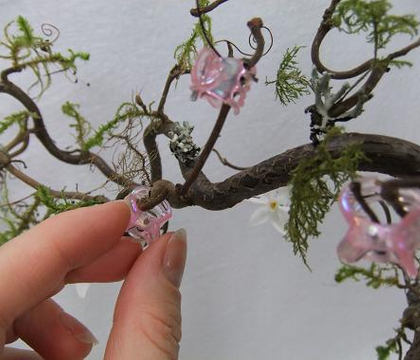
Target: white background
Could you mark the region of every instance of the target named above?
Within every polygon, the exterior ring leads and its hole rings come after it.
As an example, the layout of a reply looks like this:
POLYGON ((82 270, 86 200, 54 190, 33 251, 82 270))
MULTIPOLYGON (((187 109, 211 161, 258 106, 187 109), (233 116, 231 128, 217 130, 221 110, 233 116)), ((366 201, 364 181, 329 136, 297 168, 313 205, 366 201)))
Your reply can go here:
MULTIPOLYGON (((248 220, 255 207, 247 202, 222 212, 211 212, 196 208, 177 210, 170 228, 186 227, 189 235, 189 257, 182 287, 183 301, 183 335, 180 358, 184 360, 231 359, 347 360, 375 358, 374 347, 391 337, 405 305, 404 294, 393 289, 369 290, 362 284, 335 285, 334 276, 338 263, 334 251, 345 230, 344 222, 335 208, 323 224, 323 236, 311 242, 309 261, 313 271, 309 272, 298 258, 293 256, 291 248, 271 226, 251 227, 248 220)), ((57 47, 64 52, 69 48, 91 52, 91 61, 79 66, 79 84, 72 84, 63 77, 57 76, 55 84, 39 102, 52 136, 61 148, 73 143, 68 133, 68 121, 60 112, 61 105, 67 100, 81 104, 81 112, 96 126, 111 118, 120 103, 129 100, 138 90, 146 103, 158 99, 168 72, 174 63, 173 50, 189 36, 194 20, 188 15, 194 1, 156 0, 95 1, 91 0, 0 0, 0 23, 2 27, 19 14, 27 17, 37 30, 45 22, 55 24, 62 32, 57 47)), ((324 10, 329 4, 328 0, 293 1, 279 0, 232 0, 213 12, 214 35, 218 39, 227 38, 246 50, 248 38, 247 20, 260 16, 274 34, 275 42, 271 52, 258 65, 259 83, 254 85, 239 116, 231 116, 216 147, 236 165, 250 165, 308 141, 308 118, 302 110, 313 102, 311 96, 285 108, 274 100, 274 88, 264 86, 265 77, 273 78, 282 55, 288 46, 305 45, 299 59, 305 72, 310 75, 309 48, 324 10)), ((420 143, 418 89, 420 78, 420 49, 407 58, 417 63, 413 69, 392 70, 379 85, 364 114, 347 127, 353 131, 391 135, 420 143)), ((77 298, 74 287, 69 286, 56 298, 64 307, 90 327, 99 340, 89 359, 101 359, 111 324, 113 307, 120 284, 92 286, 85 301, 77 298)), ((96 170, 93 174, 88 167, 69 166, 56 162, 34 140, 24 159, 29 167, 27 172, 51 187, 72 189, 77 182, 80 190, 88 190, 104 180, 96 170)), ((205 102, 189 102, 189 79, 185 76, 171 93, 167 106, 168 115, 175 121, 188 121, 195 125, 194 137, 200 145, 204 143, 218 113, 205 102)), ((347 69, 371 56, 373 50, 360 38, 351 38, 342 34, 330 35, 322 48, 324 61, 335 69, 347 69)), ((164 177, 175 182, 182 180, 176 163, 166 149, 168 140, 162 138, 159 143, 164 149, 164 177)), ((212 157, 204 170, 213 181, 222 180, 232 172, 212 157)), ((420 3, 415 0, 397 1, 397 13, 420 13, 420 3)), ((4 116, 19 107, 3 95, 0 99, 0 115, 4 116)), ((16 197, 30 193, 29 188, 20 187, 13 190, 16 197)), ((394 47, 406 44, 410 39, 400 37, 394 47)), ((104 154, 109 160, 112 154, 104 154)))

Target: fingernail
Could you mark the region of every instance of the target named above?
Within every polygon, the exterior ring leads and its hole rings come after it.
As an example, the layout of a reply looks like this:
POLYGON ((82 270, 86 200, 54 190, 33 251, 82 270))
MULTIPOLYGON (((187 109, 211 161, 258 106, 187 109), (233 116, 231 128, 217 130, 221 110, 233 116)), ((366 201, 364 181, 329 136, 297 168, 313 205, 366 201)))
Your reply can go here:
POLYGON ((85 344, 94 345, 98 344, 98 341, 92 333, 81 323, 77 319, 70 315, 62 311, 59 316, 59 320, 63 326, 70 334, 74 336, 75 339, 85 344))
POLYGON ((163 271, 168 280, 175 286, 179 289, 182 279, 186 260, 187 244, 186 242, 187 238, 187 234, 185 229, 181 229, 172 234, 172 235, 168 242, 165 253, 163 265, 163 271))
POLYGON ((128 200, 124 199, 120 199, 118 200, 114 200, 115 203, 119 203, 127 205, 126 206, 130 211, 131 214, 131 206, 128 200))

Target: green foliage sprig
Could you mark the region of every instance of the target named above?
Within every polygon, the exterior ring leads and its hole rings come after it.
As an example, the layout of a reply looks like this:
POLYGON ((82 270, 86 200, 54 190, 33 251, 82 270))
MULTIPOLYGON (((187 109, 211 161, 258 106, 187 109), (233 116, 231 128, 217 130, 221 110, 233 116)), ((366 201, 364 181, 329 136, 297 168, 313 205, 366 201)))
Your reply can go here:
POLYGON ((1 179, 1 189, 2 191, 0 199, 0 225, 6 228, 0 234, 0 246, 3 244, 19 235, 31 226, 36 224, 40 221, 39 216, 39 208, 41 204, 37 199, 33 199, 33 203, 23 202, 19 202, 12 205, 9 199, 9 195, 5 177, 1 179))
MULTIPOLYGON (((195 25, 189 38, 185 42, 175 48, 174 57, 176 59, 178 67, 183 71, 191 70, 195 58, 197 53, 197 40, 201 39, 202 43, 207 45, 207 43, 203 30, 199 21, 195 25)), ((212 33, 212 22, 210 17, 206 14, 202 14, 201 17, 206 33, 207 37, 212 44, 214 44, 212 33)), ((210 0, 199 0, 200 7, 204 7, 209 5, 210 0)))
POLYGON ((89 122, 81 115, 79 111, 80 105, 69 102, 64 103, 62 106, 62 112, 69 117, 75 120, 75 123, 71 124, 70 123, 70 127, 75 129, 76 133, 76 141, 82 150, 86 150, 86 138, 91 132, 92 128, 89 122))
POLYGON ((387 0, 376 0, 372 1, 366 0, 344 0, 338 6, 335 14, 332 20, 333 25, 341 31, 351 34, 356 34, 362 32, 366 32, 366 38, 369 43, 375 44, 376 49, 383 49, 391 40, 396 34, 406 34, 412 37, 418 34, 419 21, 412 14, 408 15, 394 15, 388 14, 393 5, 387 0))
POLYGON ((398 353, 398 347, 397 349, 398 343, 394 339, 390 339, 392 340, 388 342, 383 346, 379 346, 375 348, 377 355, 377 359, 380 360, 388 360, 392 354, 398 353))
POLYGON ((408 340, 404 325, 402 325, 397 329, 395 329, 396 335, 392 338, 386 341, 385 345, 376 347, 376 351, 378 360, 388 360, 393 353, 398 354, 400 359, 402 359, 402 341, 410 345, 410 341, 408 340))
MULTIPOLYGON (((111 136, 113 130, 114 130, 122 123, 129 119, 139 119, 139 125, 141 125, 141 118, 148 115, 141 109, 137 107, 135 103, 125 102, 118 108, 116 113, 113 119, 102 125, 96 130, 94 135, 86 140, 82 149, 87 151, 96 146, 101 146, 103 143, 106 135, 111 136)), ((141 128, 139 126, 139 131, 141 128)))
POLYGON ((13 113, 7 116, 2 120, 0 122, 0 134, 4 133, 6 130, 15 124, 19 126, 19 128, 21 128, 25 126, 29 117, 36 117, 37 115, 25 110, 19 112, 13 113))
POLYGON ((45 186, 41 185, 38 189, 35 195, 36 199, 43 205, 47 208, 47 213, 46 217, 49 217, 49 215, 56 214, 67 211, 79 208, 84 207, 90 206, 102 203, 102 201, 97 200, 93 199, 85 200, 70 200, 63 197, 58 199, 51 195, 50 190, 45 186))
POLYGON ((287 49, 284 55, 277 72, 276 79, 272 80, 266 79, 265 84, 268 85, 275 84, 276 92, 275 90, 276 97, 281 103, 284 106, 288 105, 290 102, 294 102, 303 95, 310 93, 309 88, 309 81, 305 75, 301 71, 298 66, 298 62, 296 60, 298 53, 302 46, 295 46, 291 49, 287 49))
POLYGON ((398 275, 395 269, 389 266, 384 267, 374 263, 372 263, 369 268, 358 267, 356 266, 344 265, 339 268, 335 276, 335 282, 340 283, 350 279, 356 281, 360 281, 364 280, 366 282, 366 286, 376 289, 382 286, 400 286, 398 275))
POLYGON ((74 75, 77 71, 76 60, 81 60, 85 61, 89 60, 89 54, 85 52, 75 52, 69 48, 67 56, 53 50, 54 42, 41 35, 36 35, 28 20, 19 15, 16 20, 9 23, 5 28, 3 33, 4 37, 0 42, 0 58, 11 61, 13 66, 8 70, 16 72, 26 69, 30 69, 35 76, 35 82, 28 88, 39 87, 39 92, 37 97, 40 97, 51 84, 51 76, 53 73, 62 72, 66 73, 70 71, 74 75), (51 65, 56 65, 59 69, 50 70, 51 65))
POLYGON ((360 149, 360 144, 353 144, 344 149, 338 158, 334 158, 328 149, 329 144, 333 138, 341 134, 343 129, 334 127, 327 133, 323 142, 318 145, 315 155, 313 157, 303 159, 293 171, 289 185, 291 185, 291 204, 289 212, 289 220, 285 226, 286 232, 286 240, 292 242, 294 253, 300 255, 307 265, 306 256, 308 245, 308 239, 311 237, 318 237, 320 234, 318 227, 323 221, 325 215, 329 212, 331 205, 335 202, 344 183, 355 176, 360 160, 366 159, 365 155, 360 149))

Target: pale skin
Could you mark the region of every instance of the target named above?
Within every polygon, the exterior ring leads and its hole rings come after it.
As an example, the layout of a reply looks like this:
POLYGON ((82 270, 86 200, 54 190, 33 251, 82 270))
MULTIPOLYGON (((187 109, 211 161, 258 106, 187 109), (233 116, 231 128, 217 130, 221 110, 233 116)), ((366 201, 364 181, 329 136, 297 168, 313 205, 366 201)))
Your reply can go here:
POLYGON ((156 240, 143 253, 139 245, 122 236, 127 225, 130 213, 126 203, 119 201, 97 206, 70 211, 53 217, 0 247, 0 359, 49 359, 72 360, 86 358, 97 341, 86 327, 64 311, 51 297, 59 292, 67 283, 88 282, 110 282, 125 279, 116 304, 112 328, 108 341, 104 358, 108 360, 145 359, 152 360, 177 359, 181 334, 180 293, 178 289, 181 281, 186 259, 186 240, 184 231, 169 233, 156 240), (34 351, 15 350, 7 345, 19 338, 23 339, 34 351))

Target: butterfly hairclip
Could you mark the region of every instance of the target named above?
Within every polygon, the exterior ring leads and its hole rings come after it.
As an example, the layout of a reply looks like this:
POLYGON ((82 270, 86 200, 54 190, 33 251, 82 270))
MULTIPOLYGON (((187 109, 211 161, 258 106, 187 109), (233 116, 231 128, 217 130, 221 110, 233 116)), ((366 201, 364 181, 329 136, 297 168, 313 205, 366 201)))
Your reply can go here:
POLYGON ((144 198, 149 196, 150 188, 146 186, 138 186, 130 194, 126 196, 125 200, 129 206, 131 211, 131 217, 128 225, 126 231, 129 235, 143 244, 148 244, 161 235, 160 228, 172 217, 172 210, 167 200, 163 201, 153 208, 143 212, 139 207, 139 202, 144 198))
POLYGON ((243 60, 232 58, 223 58, 210 48, 204 47, 199 53, 195 63, 191 70, 191 78, 192 82, 191 89, 193 92, 191 97, 194 102, 198 98, 204 98, 214 107, 219 108, 222 103, 230 105, 234 109, 234 113, 238 114, 245 101, 246 94, 250 89, 251 80, 255 80, 256 68, 246 69, 243 60))
POLYGON ((379 180, 372 178, 362 178, 348 185, 341 193, 339 201, 340 209, 350 227, 337 249, 339 258, 345 263, 353 263, 363 258, 377 262, 389 262, 400 266, 410 278, 415 278, 418 274, 415 257, 415 252, 420 246, 420 192, 416 189, 403 189, 397 198, 407 211, 405 216, 397 223, 383 224, 369 216, 371 209, 369 205, 378 202, 383 202, 381 194, 382 186, 379 180))

